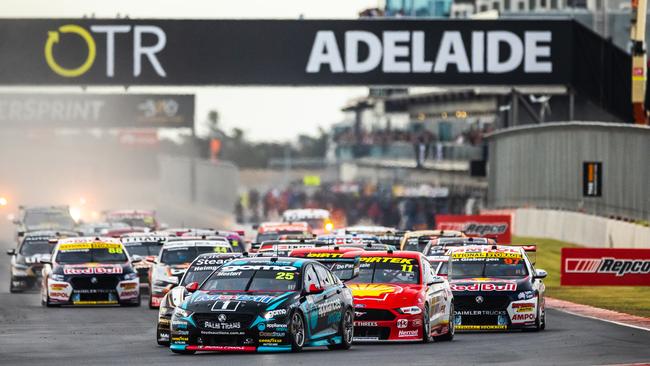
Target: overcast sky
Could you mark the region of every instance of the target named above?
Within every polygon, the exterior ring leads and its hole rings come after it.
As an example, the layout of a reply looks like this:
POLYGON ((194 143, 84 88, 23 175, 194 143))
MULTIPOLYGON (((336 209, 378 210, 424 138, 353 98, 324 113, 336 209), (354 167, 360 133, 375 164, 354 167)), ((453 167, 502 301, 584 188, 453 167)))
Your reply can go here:
MULTIPOLYGON (((202 122, 210 109, 216 109, 220 112, 222 125, 228 130, 234 127, 242 127, 250 138, 257 140, 282 140, 291 139, 300 133, 315 133, 318 126, 326 127, 343 119, 340 108, 348 99, 368 93, 365 88, 351 88, 331 87, 325 88, 265 87, 216 87, 212 88, 130 88, 131 92, 195 92, 197 96, 196 120, 202 122)), ((127 15, 131 18, 279 18, 295 19, 302 15, 308 19, 320 18, 325 19, 333 18, 354 19, 360 10, 377 6, 380 0, 182 0, 2 0, 0 17, 36 17, 43 18, 95 16, 101 18, 127 15)), ((121 89, 99 88, 88 88, 89 91, 118 91, 121 89)))

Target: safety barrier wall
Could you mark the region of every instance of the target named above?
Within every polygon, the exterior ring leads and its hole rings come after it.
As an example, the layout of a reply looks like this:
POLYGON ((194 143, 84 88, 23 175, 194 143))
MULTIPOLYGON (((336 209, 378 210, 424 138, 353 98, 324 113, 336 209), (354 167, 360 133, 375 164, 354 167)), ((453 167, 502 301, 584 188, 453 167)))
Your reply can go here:
POLYGON ((650 248, 650 227, 602 217, 575 212, 541 209, 522 208, 512 210, 513 220, 513 228, 515 235, 520 236, 555 239, 590 247, 623 248, 650 248))
POLYGON ((190 206, 194 205, 208 208, 232 214, 237 196, 237 188, 239 184, 239 169, 230 162, 211 162, 205 160, 181 157, 160 156, 159 160, 160 170, 160 199, 163 203, 168 200, 177 204, 190 206))
MULTIPOLYGON (((566 210, 593 214, 598 216, 631 218, 637 220, 650 220, 650 128, 628 124, 585 122, 570 122, 518 127, 500 131, 489 136, 488 206, 492 208, 531 207, 566 210), (583 197, 583 162, 602 162, 602 197, 583 197)), ((593 227, 594 231, 603 229, 593 227)))

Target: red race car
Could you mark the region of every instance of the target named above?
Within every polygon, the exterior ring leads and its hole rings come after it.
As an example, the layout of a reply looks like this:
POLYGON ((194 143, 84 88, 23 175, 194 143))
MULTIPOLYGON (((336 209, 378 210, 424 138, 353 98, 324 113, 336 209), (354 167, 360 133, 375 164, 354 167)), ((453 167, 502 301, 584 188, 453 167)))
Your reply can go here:
POLYGON ((453 340, 454 326, 452 321, 453 307, 453 295, 446 279, 435 275, 432 267, 423 254, 409 251, 362 252, 359 275, 346 284, 352 289, 355 307, 354 342, 403 341, 418 341, 426 343, 432 340, 441 341, 453 340))

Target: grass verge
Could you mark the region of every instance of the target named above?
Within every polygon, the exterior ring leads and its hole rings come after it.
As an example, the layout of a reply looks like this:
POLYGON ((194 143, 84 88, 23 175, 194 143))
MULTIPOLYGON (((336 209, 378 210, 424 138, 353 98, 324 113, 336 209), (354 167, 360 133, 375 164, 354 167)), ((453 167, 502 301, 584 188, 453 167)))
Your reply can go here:
POLYGON ((560 286, 561 247, 577 247, 577 245, 550 239, 515 237, 513 242, 520 244, 537 244, 536 268, 544 269, 549 273, 545 282, 547 296, 568 301, 650 318, 650 287, 618 286, 560 286))

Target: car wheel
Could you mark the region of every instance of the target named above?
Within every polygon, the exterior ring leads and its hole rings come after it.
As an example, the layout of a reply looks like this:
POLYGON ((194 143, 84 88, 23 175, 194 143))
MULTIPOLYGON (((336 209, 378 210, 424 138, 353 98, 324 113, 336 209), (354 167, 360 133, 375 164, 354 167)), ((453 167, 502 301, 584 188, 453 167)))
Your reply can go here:
POLYGON ((449 318, 448 331, 447 333, 440 336, 433 337, 436 342, 443 341, 452 341, 454 337, 455 333, 455 326, 453 316, 454 312, 454 308, 453 303, 450 305, 449 314, 449 318))
POLYGON ((13 286, 13 282, 14 281, 10 280, 9 289, 10 293, 17 293, 22 292, 21 290, 13 286))
POLYGON ((346 350, 350 348, 353 340, 354 324, 353 313, 351 309, 347 309, 343 315, 341 321, 339 334, 342 340, 340 344, 336 344, 328 345, 329 350, 346 350))
POLYGON ((422 343, 428 343, 432 340, 431 333, 431 327, 429 313, 429 305, 425 303, 424 307, 423 316, 422 322, 423 320, 422 329, 422 343))
POLYGON ((546 327, 546 315, 545 308, 542 312, 541 308, 540 301, 538 301, 538 311, 536 325, 537 330, 544 330, 546 327))
POLYGON ((295 311, 292 316, 289 327, 290 331, 292 352, 300 352, 304 346, 305 340, 305 325, 304 318, 300 311, 295 311))
POLYGON ((150 309, 154 309, 157 307, 153 306, 152 300, 152 296, 150 294, 149 298, 148 305, 150 309))

